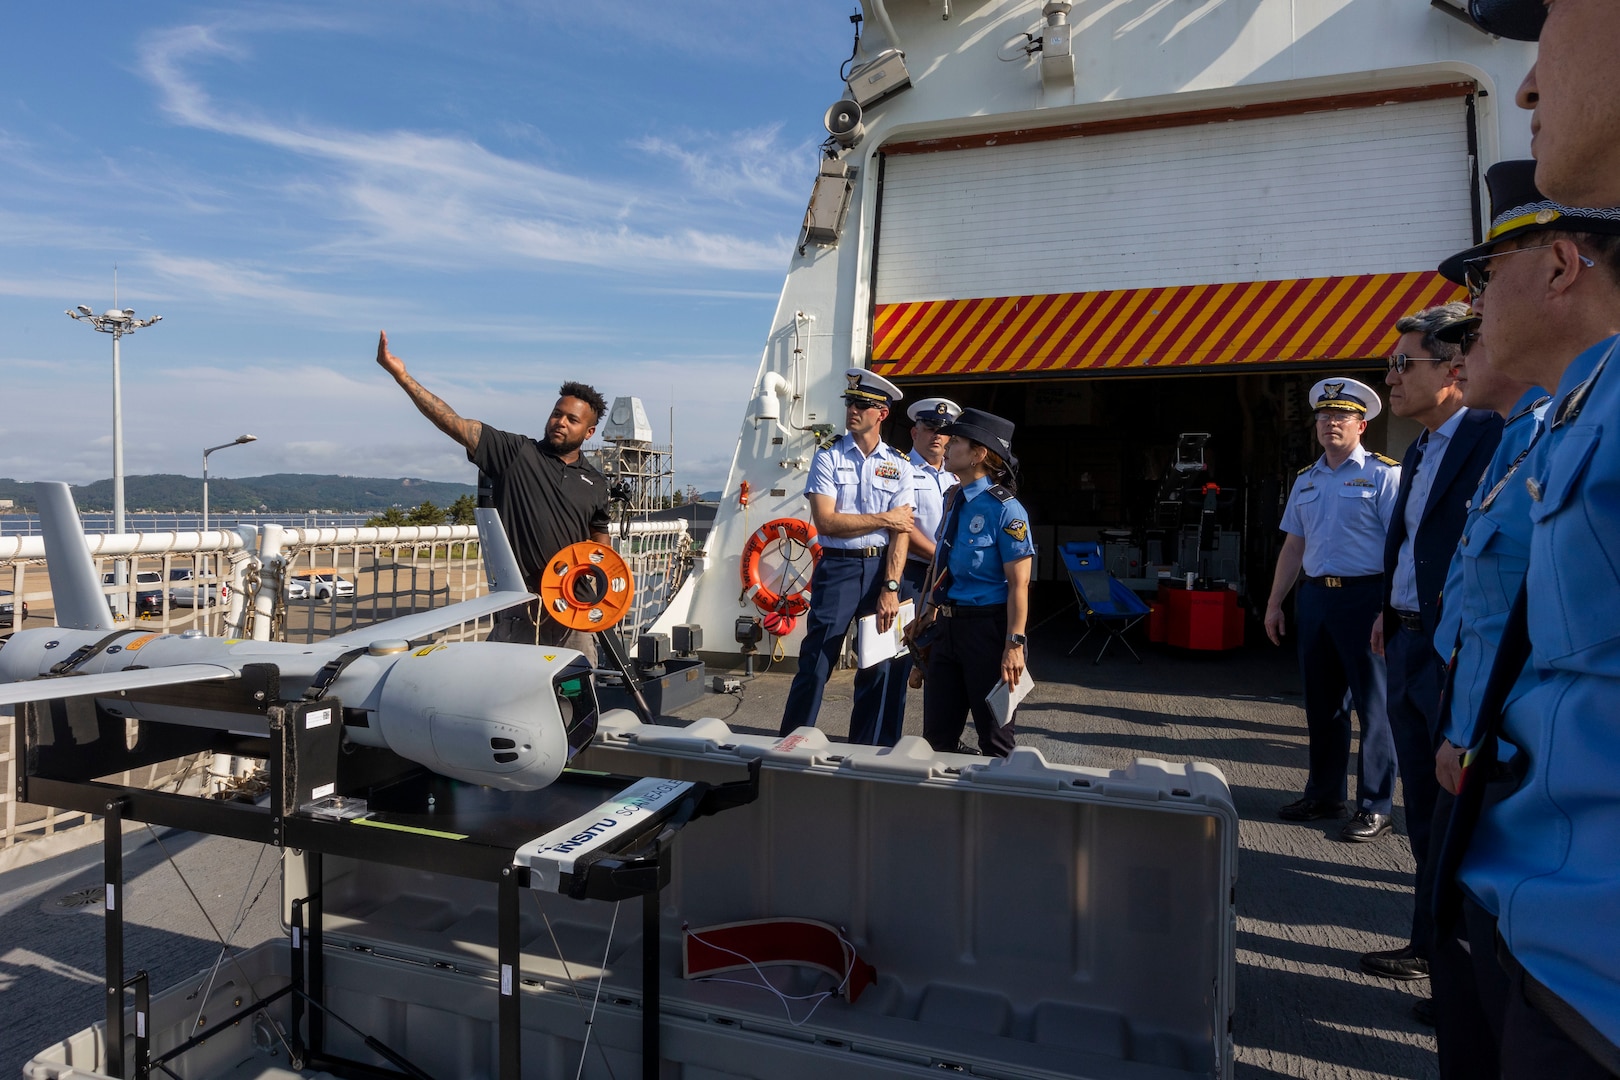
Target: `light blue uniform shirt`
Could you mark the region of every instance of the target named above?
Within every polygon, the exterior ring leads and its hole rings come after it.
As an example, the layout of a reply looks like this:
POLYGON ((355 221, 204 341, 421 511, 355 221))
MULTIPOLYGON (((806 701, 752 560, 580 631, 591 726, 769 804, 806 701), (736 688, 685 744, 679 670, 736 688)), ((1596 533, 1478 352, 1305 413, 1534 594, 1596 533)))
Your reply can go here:
POLYGON ((1303 571, 1308 576, 1363 576, 1383 573, 1385 537, 1398 494, 1400 466, 1391 465, 1358 445, 1337 469, 1330 469, 1324 455, 1295 479, 1280 527, 1285 532, 1303 537, 1305 543, 1303 571))
MULTIPOLYGON (((845 433, 828 448, 817 451, 812 460, 805 490, 806 495, 826 495, 834 498, 836 512, 843 514, 874 514, 913 504, 914 490, 910 462, 896 450, 881 441, 869 457, 858 448, 852 435, 845 433)), ((854 537, 820 536, 822 548, 850 549, 888 545, 889 531, 880 529, 854 537)))
MULTIPOLYGON (((1417 590, 1414 550, 1415 539, 1432 491, 1432 486, 1450 442, 1465 416, 1467 410, 1459 408, 1436 430, 1429 433, 1424 443, 1424 453, 1416 468, 1404 513, 1405 533, 1398 555, 1392 582, 1391 605, 1396 611, 1418 613, 1420 602, 1417 590)), ((1413 463, 1409 459, 1402 468, 1411 468, 1413 463)))
MULTIPOLYGON (((955 527, 948 558, 950 578, 945 591, 951 603, 972 606, 982 606, 1005 603, 1009 591, 1004 564, 1033 556, 1035 551, 1026 510, 1016 498, 1003 502, 990 491, 993 485, 989 477, 981 477, 963 488, 956 498, 961 505, 959 512, 954 509, 955 527)), ((936 535, 936 545, 943 541, 946 523, 942 523, 936 535)))
POLYGON ((1484 907, 1497 913, 1499 931, 1512 954, 1532 976, 1574 1008, 1610 1041, 1620 1043, 1620 832, 1620 617, 1620 430, 1620 362, 1614 355, 1620 336, 1589 349, 1575 364, 1597 363, 1596 374, 1564 400, 1573 376, 1567 372, 1545 421, 1546 429, 1520 471, 1531 497, 1530 555, 1526 579, 1529 636, 1537 681, 1506 709, 1503 734, 1521 750, 1523 778, 1514 793, 1484 811, 1463 867, 1463 882, 1484 907))
MULTIPOLYGON (((1539 388, 1533 388, 1516 404, 1503 429, 1501 441, 1473 497, 1459 544, 1448 569, 1434 641, 1443 662, 1449 662, 1457 649, 1448 717, 1442 718, 1443 734, 1456 747, 1473 747, 1478 713, 1508 614, 1527 570, 1531 525, 1528 511, 1532 501, 1523 483, 1523 464, 1550 401, 1539 388)), ((1532 680, 1528 670, 1513 693, 1515 697, 1532 680)))
MULTIPOLYGON (((907 457, 913 469, 914 495, 914 521, 919 533, 931 537, 936 537, 942 520, 945 493, 958 482, 955 475, 932 466, 913 448, 907 457)), ((908 560, 928 562, 928 558, 908 553, 908 560)))

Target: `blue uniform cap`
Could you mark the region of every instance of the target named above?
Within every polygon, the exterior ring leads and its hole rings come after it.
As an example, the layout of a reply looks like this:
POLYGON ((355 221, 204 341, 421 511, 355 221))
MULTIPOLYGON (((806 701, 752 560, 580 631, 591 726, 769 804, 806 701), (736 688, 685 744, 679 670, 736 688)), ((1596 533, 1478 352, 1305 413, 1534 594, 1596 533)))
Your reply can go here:
POLYGON ((1470 17, 1483 30, 1496 36, 1523 41, 1538 41, 1546 18, 1547 10, 1543 0, 1470 0, 1468 7, 1470 17))

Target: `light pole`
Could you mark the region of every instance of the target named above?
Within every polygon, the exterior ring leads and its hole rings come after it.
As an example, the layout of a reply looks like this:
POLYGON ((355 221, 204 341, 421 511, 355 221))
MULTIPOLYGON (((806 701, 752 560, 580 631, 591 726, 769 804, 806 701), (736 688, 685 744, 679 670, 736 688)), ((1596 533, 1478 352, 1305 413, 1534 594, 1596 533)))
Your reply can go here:
MULTIPOLYGON (((124 478, 123 465, 123 423, 121 401, 120 359, 120 340, 122 336, 154 324, 163 318, 160 314, 145 320, 136 319, 134 309, 110 309, 101 315, 95 315, 89 306, 81 304, 65 313, 75 320, 86 322, 96 330, 113 336, 113 422, 114 467, 113 484, 114 508, 114 532, 121 535, 125 530, 124 478)), ((126 563, 120 559, 115 561, 115 584, 124 586, 126 563)))
POLYGON ((208 528, 209 510, 208 477, 208 456, 215 451, 237 445, 249 443, 257 440, 257 436, 250 434, 243 434, 230 442, 205 449, 203 453, 203 494, 201 531, 206 532, 208 528))

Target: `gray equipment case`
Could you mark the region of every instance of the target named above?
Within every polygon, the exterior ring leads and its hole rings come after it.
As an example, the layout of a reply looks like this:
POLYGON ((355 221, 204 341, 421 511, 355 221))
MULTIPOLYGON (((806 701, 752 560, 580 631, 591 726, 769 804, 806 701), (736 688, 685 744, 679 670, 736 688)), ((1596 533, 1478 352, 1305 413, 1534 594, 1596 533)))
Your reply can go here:
MULTIPOLYGON (((1053 764, 1026 747, 1004 761, 934 753, 921 738, 906 738, 892 750, 832 743, 812 728, 781 738, 737 734, 713 718, 679 728, 644 725, 620 710, 603 716, 597 741, 574 764, 612 774, 724 782, 761 759, 759 799, 681 831, 661 900, 661 1077, 670 1080, 921 1077, 947 1070, 987 1077, 1147 1080, 1231 1076, 1237 818, 1225 780, 1214 766, 1141 759, 1119 772, 1053 764), (858 1001, 815 997, 838 981, 803 967, 768 967, 704 981, 680 978, 683 930, 760 918, 810 918, 834 925, 879 975, 858 1001), (791 1001, 749 984, 765 976, 791 1001)), ((483 883, 332 856, 324 858, 324 981, 330 1010, 434 1077, 490 1077, 496 1072, 494 900, 483 883)), ((524 1076, 574 1077, 619 1078, 641 1075, 642 921, 631 908, 534 891, 522 910, 521 1011, 524 1076)), ((222 1017, 288 983, 289 949, 274 942, 225 965, 205 1001, 200 978, 154 997, 149 1018, 153 1053, 180 1044, 199 1011, 222 1017)), ((185 1080, 325 1076, 294 1069, 275 1026, 289 1023, 286 997, 190 1051, 173 1066, 185 1080)), ((24 1069, 35 1080, 100 1076, 102 1024, 44 1051, 24 1069)), ((328 1021, 325 1038, 335 1053, 390 1067, 347 1027, 328 1021)), ((309 894, 300 857, 285 857, 284 901, 309 894)))

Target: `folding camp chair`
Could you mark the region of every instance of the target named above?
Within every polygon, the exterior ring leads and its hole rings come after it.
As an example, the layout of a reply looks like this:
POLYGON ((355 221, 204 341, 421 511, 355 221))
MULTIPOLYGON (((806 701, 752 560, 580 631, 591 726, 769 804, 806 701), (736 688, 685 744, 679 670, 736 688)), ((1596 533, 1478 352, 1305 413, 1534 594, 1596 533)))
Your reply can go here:
POLYGON ((1086 631, 1069 651, 1071 655, 1095 631, 1101 631, 1106 637, 1093 663, 1097 665, 1116 640, 1140 663, 1142 659, 1123 635, 1151 612, 1149 606, 1130 589, 1112 576, 1105 567, 1099 543, 1069 542, 1060 546, 1060 554, 1076 597, 1086 631))

